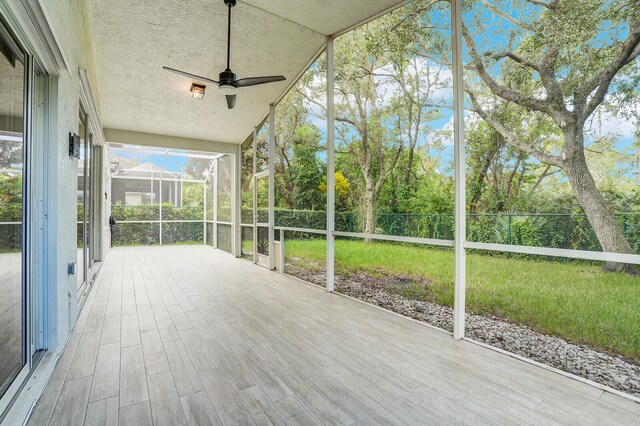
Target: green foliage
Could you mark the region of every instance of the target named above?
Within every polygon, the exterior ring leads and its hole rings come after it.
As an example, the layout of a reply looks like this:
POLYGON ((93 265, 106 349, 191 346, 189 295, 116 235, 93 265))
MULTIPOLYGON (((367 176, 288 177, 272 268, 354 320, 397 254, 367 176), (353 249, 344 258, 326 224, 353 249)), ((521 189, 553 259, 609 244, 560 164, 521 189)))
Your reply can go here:
POLYGON ((214 160, 203 158, 193 157, 189 157, 187 163, 185 172, 187 177, 194 180, 204 180, 207 175, 212 168, 212 164, 214 160))
POLYGON ((0 176, 0 203, 4 204, 21 203, 22 201, 22 177, 20 174, 10 175, 3 173, 0 176))
POLYGON ((306 125, 299 128, 294 136, 293 153, 293 158, 291 172, 293 184, 293 191, 292 196, 294 209, 306 209, 317 210, 324 209, 326 205, 326 199, 325 194, 321 191, 320 186, 325 174, 324 166, 318 158, 319 149, 318 145, 320 138, 319 130, 314 126, 306 125))
POLYGON ((204 205, 204 191, 202 183, 182 182, 182 205, 187 206, 194 207, 198 207, 202 208, 204 205))
POLYGON ((0 253, 6 252, 19 251, 22 247, 22 225, 19 223, 22 222, 22 203, 13 204, 0 204, 0 222, 17 222, 17 224, 10 224, 0 225, 0 253))
MULTIPOLYGON (((159 223, 126 223, 134 221, 159 221, 159 204, 150 205, 128 206, 112 205, 112 215, 117 221, 113 234, 113 245, 139 245, 160 244, 159 223)), ((163 242, 168 244, 190 242, 202 242, 204 237, 203 222, 195 222, 193 223, 163 223, 163 242)), ((177 207, 167 203, 162 205, 162 219, 168 221, 187 220, 203 221, 203 207, 177 207)))

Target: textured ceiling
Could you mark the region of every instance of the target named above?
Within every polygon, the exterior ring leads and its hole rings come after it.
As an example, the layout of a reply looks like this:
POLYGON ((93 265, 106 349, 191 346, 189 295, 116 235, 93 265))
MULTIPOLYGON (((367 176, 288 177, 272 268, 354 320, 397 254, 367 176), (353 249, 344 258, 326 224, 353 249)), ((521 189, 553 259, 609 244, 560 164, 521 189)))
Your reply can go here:
MULTIPOLYGON (((227 111, 224 97, 218 93, 215 85, 208 86, 205 98, 201 101, 191 98, 189 91, 192 80, 162 70, 163 65, 215 79, 226 66, 226 23, 227 9, 222 0, 166 0, 160 1, 90 0, 90 11, 102 121, 104 127, 240 144, 250 133, 253 127, 268 111, 268 105, 279 97, 288 86, 288 81, 239 90, 236 109, 227 111)), ((238 0, 238 5, 233 9, 232 28, 231 68, 240 78, 253 76, 282 74, 291 82, 323 44, 326 34, 332 34, 396 4, 400 0, 238 0)))

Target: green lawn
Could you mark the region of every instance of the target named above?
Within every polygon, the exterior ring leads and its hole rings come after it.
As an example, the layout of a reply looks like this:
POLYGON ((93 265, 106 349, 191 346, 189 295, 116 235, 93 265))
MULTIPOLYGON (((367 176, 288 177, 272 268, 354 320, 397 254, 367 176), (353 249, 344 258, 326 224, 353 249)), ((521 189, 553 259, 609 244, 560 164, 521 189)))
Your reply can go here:
MULTIPOLYGON (((604 273, 600 266, 581 262, 559 262, 490 256, 472 252, 467 257, 467 312, 491 313, 519 324, 525 324, 543 333, 558 336, 575 343, 584 344, 603 350, 611 351, 640 362, 640 278, 616 273, 604 273)), ((413 283, 399 289, 405 296, 413 299, 434 301, 449 306, 453 305, 453 281, 454 259, 452 251, 418 246, 348 240, 336 240, 336 272, 343 275, 358 271, 374 274, 399 274, 413 278, 413 283)), ((307 260, 325 262, 325 240, 288 240, 285 247, 287 259, 298 258, 297 265, 304 266, 307 260)))

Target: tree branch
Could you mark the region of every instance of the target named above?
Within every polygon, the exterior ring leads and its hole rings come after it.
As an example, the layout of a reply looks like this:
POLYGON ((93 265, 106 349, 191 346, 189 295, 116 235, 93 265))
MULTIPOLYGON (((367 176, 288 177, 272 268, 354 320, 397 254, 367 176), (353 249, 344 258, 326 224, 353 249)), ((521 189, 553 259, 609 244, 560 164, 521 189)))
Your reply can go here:
POLYGON ((475 68, 482 81, 486 84, 493 94, 508 101, 510 101, 529 109, 545 113, 552 117, 557 118, 555 113, 547 102, 531 97, 510 89, 496 82, 488 73, 480 56, 477 51, 473 37, 463 22, 462 29, 463 35, 475 68))
POLYGON ((620 51, 616 57, 581 88, 577 90, 578 96, 576 103, 578 105, 584 103, 590 94, 595 90, 593 97, 586 104, 582 109, 578 118, 582 121, 586 120, 604 100, 608 92, 610 86, 618 71, 639 57, 640 57, 640 20, 636 20, 627 38, 624 42, 620 51))
POLYGON ((516 62, 520 64, 530 68, 536 71, 540 72, 540 66, 536 63, 531 61, 512 52, 508 51, 497 53, 489 51, 490 52, 485 52, 485 56, 492 58, 497 61, 507 58, 511 59, 516 62))
POLYGON ((514 18, 508 14, 504 12, 501 8, 497 7, 487 0, 482 0, 484 5, 493 12, 497 15, 501 17, 510 23, 516 26, 535 32, 535 28, 528 24, 518 20, 514 18))
POLYGON ((480 116, 483 119, 505 138, 506 142, 525 153, 532 155, 545 164, 550 164, 562 168, 563 162, 561 158, 557 156, 549 154, 535 147, 520 140, 517 135, 502 124, 502 123, 481 107, 473 91, 467 90, 474 109, 480 116))
POLYGON ((531 4, 543 6, 549 9, 554 9, 557 5, 557 0, 550 0, 549 2, 541 0, 524 0, 527 2, 531 4))

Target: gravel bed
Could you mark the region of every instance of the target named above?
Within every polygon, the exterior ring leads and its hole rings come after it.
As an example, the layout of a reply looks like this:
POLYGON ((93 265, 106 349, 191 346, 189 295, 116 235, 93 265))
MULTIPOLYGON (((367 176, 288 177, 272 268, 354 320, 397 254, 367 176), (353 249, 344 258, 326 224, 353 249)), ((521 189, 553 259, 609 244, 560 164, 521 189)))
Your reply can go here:
MULTIPOLYGON (((497 317, 471 314, 466 314, 466 336, 470 338, 577 375, 635 396, 640 396, 640 365, 619 356, 599 351, 583 345, 577 345, 556 337, 543 334, 524 326, 514 324, 497 317)), ((411 300, 388 290, 395 286, 402 285, 406 279, 402 277, 384 276, 376 277, 362 273, 356 273, 347 277, 336 275, 336 291, 448 331, 453 331, 453 312, 451 308, 430 302, 411 300)), ((287 272, 299 278, 320 286, 325 286, 325 273, 322 265, 309 265, 309 270, 287 263, 287 272)))

